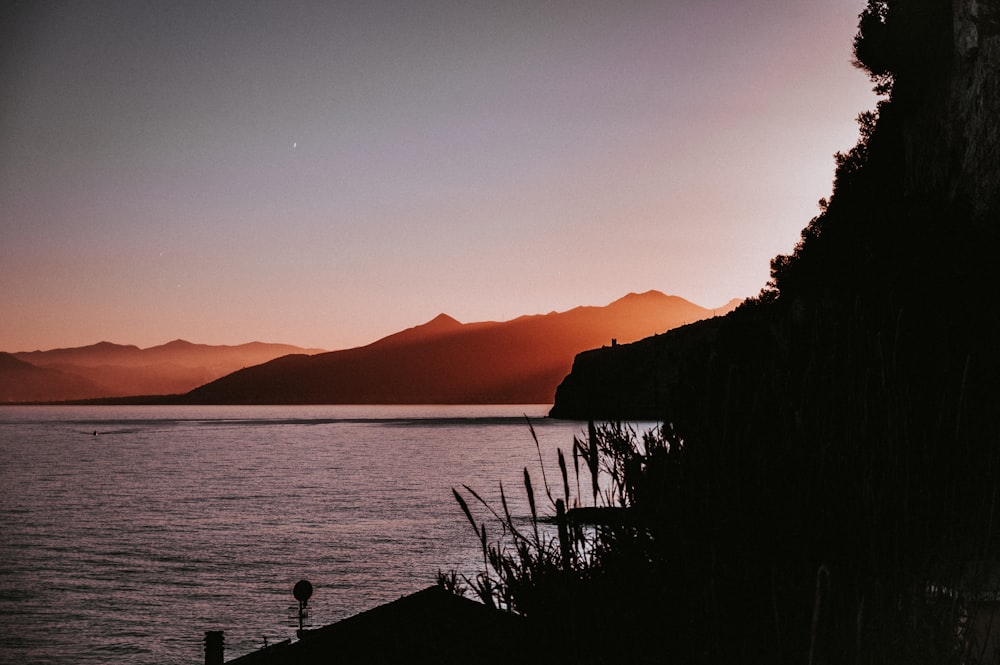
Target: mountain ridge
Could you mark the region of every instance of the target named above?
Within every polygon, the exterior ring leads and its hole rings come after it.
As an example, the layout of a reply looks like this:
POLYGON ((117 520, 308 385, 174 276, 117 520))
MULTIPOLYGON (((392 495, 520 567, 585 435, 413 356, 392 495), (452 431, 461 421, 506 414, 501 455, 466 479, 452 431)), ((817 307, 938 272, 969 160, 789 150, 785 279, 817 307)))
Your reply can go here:
POLYGON ((583 305, 561 312, 523 315, 510 320, 463 323, 445 313, 358 347, 331 351, 260 342, 237 345, 206 345, 179 339, 148 348, 103 341, 87 346, 5 354, 20 363, 16 370, 0 361, 0 385, 5 386, 0 402, 92 400, 140 397, 147 403, 162 401, 196 403, 551 403, 556 387, 571 368, 576 353, 604 345, 630 342, 730 310, 740 301, 734 299, 721 308, 705 309, 679 296, 653 291, 630 293, 603 306, 583 305), (17 389, 31 384, 31 391, 17 389))
POLYGON ((652 291, 641 294, 631 294, 604 306, 581 306, 566 311, 522 316, 507 321, 462 323, 443 313, 424 323, 377 340, 365 346, 308 356, 285 356, 255 367, 245 368, 198 388, 179 398, 186 403, 227 404, 343 403, 549 403, 553 399, 556 386, 570 370, 575 354, 596 346, 634 341, 689 323, 711 317, 715 312, 678 297, 652 291))
POLYGON ((0 402, 60 401, 120 397, 139 395, 183 393, 243 367, 250 366, 293 352, 316 352, 321 350, 282 344, 254 342, 234 346, 197 344, 178 339, 162 345, 142 349, 134 345, 123 345, 105 341, 86 346, 5 354, 23 364, 16 366, 9 362, 0 365, 0 402))
POLYGON ((18 358, 13 354, 0 351, 0 403, 47 401, 75 399, 81 394, 91 394, 105 392, 106 388, 86 378, 54 368, 39 367, 18 358))

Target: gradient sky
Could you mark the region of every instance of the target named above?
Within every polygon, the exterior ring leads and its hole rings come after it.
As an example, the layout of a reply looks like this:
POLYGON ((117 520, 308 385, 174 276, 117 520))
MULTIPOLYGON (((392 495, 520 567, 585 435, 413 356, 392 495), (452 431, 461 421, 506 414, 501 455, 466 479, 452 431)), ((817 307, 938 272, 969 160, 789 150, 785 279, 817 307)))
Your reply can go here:
POLYGON ((864 0, 737 0, 428 2, 43 0, 9 5, 0 21, 0 350, 15 351, 86 345, 104 340, 147 347, 178 338, 216 345, 268 340, 331 349, 360 345, 446 312, 462 321, 497 320, 612 301, 631 291, 662 290, 711 308, 758 292, 768 278, 770 257, 790 251, 831 186, 834 152, 852 147, 857 136, 856 115, 876 103, 867 76, 851 66, 851 41, 864 0))

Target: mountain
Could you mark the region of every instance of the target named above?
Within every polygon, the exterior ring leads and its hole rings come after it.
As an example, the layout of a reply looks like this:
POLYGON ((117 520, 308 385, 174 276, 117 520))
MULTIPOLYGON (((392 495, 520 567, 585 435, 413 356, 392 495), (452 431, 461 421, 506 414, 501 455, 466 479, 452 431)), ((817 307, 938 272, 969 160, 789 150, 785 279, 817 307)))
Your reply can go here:
POLYGON ((89 346, 10 354, 0 366, 0 401, 51 401, 137 395, 185 393, 193 388, 244 367, 256 365, 286 354, 318 353, 320 349, 305 349, 296 346, 255 342, 234 346, 222 346, 195 344, 182 340, 176 340, 163 345, 142 349, 136 346, 102 342, 89 346), (11 362, 17 360, 28 367, 11 362))
POLYGON ((62 400, 78 398, 82 396, 96 396, 104 393, 107 389, 81 376, 55 369, 35 366, 8 353, 0 352, 0 403, 62 400))
POLYGON ((580 307, 564 312, 524 316, 505 322, 484 322, 463 324, 443 313, 427 323, 388 336, 367 346, 309 356, 291 355, 233 373, 194 390, 183 397, 184 402, 227 404, 334 403, 548 403, 553 399, 556 386, 570 369, 575 355, 583 350, 609 344, 626 343, 732 310, 738 304, 735 300, 719 310, 705 309, 676 296, 653 291, 628 295, 604 307, 580 307))

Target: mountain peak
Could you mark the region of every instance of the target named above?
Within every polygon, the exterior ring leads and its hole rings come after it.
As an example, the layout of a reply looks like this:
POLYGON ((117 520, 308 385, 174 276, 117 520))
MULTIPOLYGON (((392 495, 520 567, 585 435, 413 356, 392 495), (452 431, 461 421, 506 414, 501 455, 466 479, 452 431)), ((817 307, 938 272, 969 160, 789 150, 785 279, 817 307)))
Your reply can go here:
POLYGON ((367 346, 377 346, 394 345, 404 343, 412 343, 416 341, 423 341, 432 337, 445 336, 464 328, 463 324, 446 314, 442 313, 425 323, 409 328, 380 339, 367 346))
POLYGON ((452 317, 444 313, 441 313, 424 325, 425 328, 450 328, 463 325, 461 323, 452 317))
POLYGON ((677 297, 675 296, 669 296, 658 290, 648 290, 647 292, 639 293, 631 292, 610 304, 615 304, 629 302, 644 302, 654 300, 661 300, 667 298, 677 297))
POLYGON ((139 350, 139 347, 134 345, 124 345, 106 341, 101 341, 91 345, 82 347, 74 347, 62 349, 55 349, 58 351, 76 351, 80 350, 97 351, 109 351, 132 350, 139 350))
POLYGON ((175 349, 188 348, 192 347, 196 345, 186 340, 178 338, 162 345, 158 348, 165 349, 175 349))

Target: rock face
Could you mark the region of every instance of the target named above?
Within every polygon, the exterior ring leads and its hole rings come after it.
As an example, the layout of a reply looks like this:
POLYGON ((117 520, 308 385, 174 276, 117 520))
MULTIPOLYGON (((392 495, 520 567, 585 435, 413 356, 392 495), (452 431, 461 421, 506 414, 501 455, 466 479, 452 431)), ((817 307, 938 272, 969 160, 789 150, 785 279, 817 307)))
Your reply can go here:
POLYGON ((923 92, 922 103, 907 114, 908 128, 903 132, 907 156, 906 185, 908 193, 924 193, 940 191, 951 199, 967 205, 974 221, 985 223, 990 212, 1000 208, 1000 170, 996 167, 1000 150, 1000 124, 997 120, 1000 105, 1000 13, 995 2, 976 0, 958 0, 953 5, 950 57, 938 81, 923 92))
POLYGON ((571 371, 558 386, 550 417, 570 419, 624 420, 663 419, 670 404, 676 405, 685 384, 681 377, 696 376, 704 368, 692 366, 702 363, 706 349, 716 346, 723 323, 722 319, 712 319, 679 328, 660 336, 648 338, 634 343, 586 351, 576 356, 571 371))
POLYGON ((794 255, 772 261, 772 281, 759 299, 719 321, 697 323, 636 344, 581 353, 558 389, 551 416, 570 418, 606 418, 687 419, 718 395, 696 397, 699 387, 730 374, 747 375, 766 357, 771 364, 782 365, 800 344, 847 344, 835 331, 847 328, 902 341, 915 365, 927 361, 926 369, 952 374, 962 370, 948 367, 944 356, 993 358, 989 336, 999 325, 990 303, 995 286, 991 250, 1000 238, 1000 47, 1000 3, 973 0, 871 3, 887 15, 865 41, 866 66, 874 75, 892 78, 892 93, 875 115, 862 119, 862 138, 854 149, 838 158, 838 173, 829 205, 805 230, 794 255))

